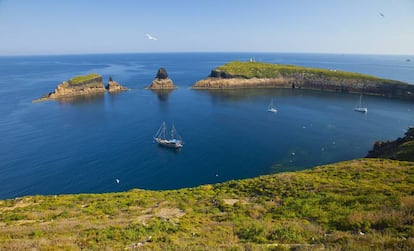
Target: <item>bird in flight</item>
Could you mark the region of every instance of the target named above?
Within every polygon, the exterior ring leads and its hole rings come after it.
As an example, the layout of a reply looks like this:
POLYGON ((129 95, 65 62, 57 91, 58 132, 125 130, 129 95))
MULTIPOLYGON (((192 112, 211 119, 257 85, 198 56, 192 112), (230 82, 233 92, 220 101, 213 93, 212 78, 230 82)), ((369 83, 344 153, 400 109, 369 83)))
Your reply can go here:
POLYGON ((150 40, 155 40, 153 41, 159 40, 157 38, 149 34, 145 34, 148 38, 150 40))
POLYGON ((380 12, 379 15, 384 18, 386 16, 384 14, 380 12))

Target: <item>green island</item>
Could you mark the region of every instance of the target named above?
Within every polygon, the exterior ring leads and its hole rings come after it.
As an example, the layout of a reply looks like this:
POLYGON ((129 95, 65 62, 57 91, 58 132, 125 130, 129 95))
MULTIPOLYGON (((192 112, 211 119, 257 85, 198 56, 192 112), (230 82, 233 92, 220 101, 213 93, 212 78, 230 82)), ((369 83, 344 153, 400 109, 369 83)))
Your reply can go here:
POLYGON ((83 75, 76 76, 67 81, 64 81, 57 86, 54 91, 48 93, 42 96, 41 98, 35 99, 31 102, 37 102, 51 100, 63 100, 70 101, 74 99, 75 97, 84 96, 103 95, 105 92, 114 93, 121 91, 125 91, 129 89, 121 85, 110 77, 109 81, 107 86, 104 85, 103 78, 100 74, 92 73, 91 74, 83 75))
POLYGON ((294 172, 287 172, 241 180, 234 180, 218 184, 176 190, 154 191, 136 189, 121 193, 30 196, 0 201, 0 250, 191 250, 414 250, 414 165, 413 158, 414 128, 410 128, 404 137, 392 142, 378 142, 370 154, 372 158, 364 158, 315 167, 309 170, 294 172))
POLYGON ((332 69, 331 70, 290 65, 274 64, 258 62, 247 62, 233 61, 213 69, 208 77, 197 82, 193 85, 192 89, 221 89, 244 88, 292 88, 338 92, 351 93, 361 93, 395 98, 414 99, 414 85, 394 80, 385 79, 358 73, 341 71, 332 69))

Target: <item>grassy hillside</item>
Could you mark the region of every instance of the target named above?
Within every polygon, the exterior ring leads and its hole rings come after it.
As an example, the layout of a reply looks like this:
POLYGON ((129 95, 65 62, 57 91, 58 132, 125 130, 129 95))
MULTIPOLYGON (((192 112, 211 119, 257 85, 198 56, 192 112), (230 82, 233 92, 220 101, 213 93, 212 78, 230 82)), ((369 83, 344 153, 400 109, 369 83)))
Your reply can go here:
POLYGON ((372 76, 356 73, 334 70, 330 70, 324 69, 303 67, 299 66, 276 64, 265 63, 257 62, 244 62, 234 61, 218 67, 214 71, 220 72, 224 72, 231 75, 238 76, 246 78, 276 78, 281 76, 284 77, 290 77, 296 74, 300 73, 305 74, 309 74, 321 77, 332 77, 346 79, 353 79, 372 80, 377 81, 382 79, 372 76))
POLYGON ((414 162, 376 159, 360 159, 315 168, 311 170, 292 173, 284 173, 243 180, 170 191, 152 191, 134 190, 122 193, 45 196, 31 196, 9 200, 0 201, 0 250, 56 249, 75 250, 83 249, 94 250, 337 250, 414 250, 414 162))

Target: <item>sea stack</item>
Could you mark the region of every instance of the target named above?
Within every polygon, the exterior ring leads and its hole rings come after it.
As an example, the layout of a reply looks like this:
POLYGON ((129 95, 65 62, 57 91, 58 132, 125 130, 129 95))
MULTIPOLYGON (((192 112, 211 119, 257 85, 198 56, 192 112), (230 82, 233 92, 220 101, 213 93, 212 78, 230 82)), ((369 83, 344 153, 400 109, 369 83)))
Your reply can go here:
POLYGON ((64 81, 56 87, 54 91, 49 93, 34 101, 40 101, 60 99, 73 97, 78 96, 101 94, 105 93, 106 90, 104 86, 102 76, 98 74, 88 74, 90 75, 77 76, 67 81, 64 81))
POLYGON ((146 87, 146 89, 155 90, 168 90, 175 89, 178 87, 176 86, 175 86, 173 82, 168 76, 168 74, 165 68, 160 68, 157 73, 155 78, 150 85, 146 87))
POLYGON ((113 93, 122 91, 126 91, 129 89, 121 85, 117 82, 112 79, 112 77, 109 77, 108 85, 106 86, 106 90, 107 89, 109 93, 113 93))

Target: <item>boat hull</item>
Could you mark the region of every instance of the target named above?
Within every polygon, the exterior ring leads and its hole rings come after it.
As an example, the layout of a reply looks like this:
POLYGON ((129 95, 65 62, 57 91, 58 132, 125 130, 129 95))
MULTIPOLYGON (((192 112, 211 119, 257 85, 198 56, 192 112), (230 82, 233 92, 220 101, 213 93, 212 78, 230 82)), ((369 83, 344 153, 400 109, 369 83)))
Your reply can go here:
POLYGON ((178 140, 168 140, 160 138, 155 138, 155 141, 161 146, 169 148, 182 148, 183 146, 183 145, 182 141, 178 140))
POLYGON ((366 113, 368 112, 368 109, 366 108, 355 108, 354 110, 359 112, 366 113))

